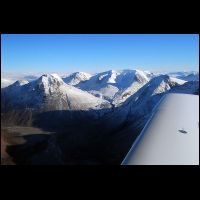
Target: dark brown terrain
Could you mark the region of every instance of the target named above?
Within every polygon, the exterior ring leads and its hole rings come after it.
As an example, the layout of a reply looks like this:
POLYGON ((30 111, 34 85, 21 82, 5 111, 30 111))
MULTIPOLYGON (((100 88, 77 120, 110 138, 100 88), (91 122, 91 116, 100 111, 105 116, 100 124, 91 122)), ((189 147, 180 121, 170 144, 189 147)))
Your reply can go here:
POLYGON ((1 164, 40 165, 54 165, 99 164, 120 164, 126 154, 131 146, 138 133, 131 131, 131 125, 124 123, 124 119, 118 120, 117 124, 114 115, 107 118, 105 116, 101 119, 93 119, 82 113, 71 112, 67 111, 63 112, 57 112, 53 112, 43 113, 36 115, 30 120, 30 113, 26 112, 21 113, 13 112, 8 114, 2 114, 1 145, 2 150, 1 153, 1 164))
POLYGON ((19 149, 22 147, 29 146, 33 145, 32 147, 34 148, 34 144, 38 143, 37 139, 36 141, 32 140, 32 144, 26 140, 26 137, 30 136, 28 135, 33 135, 37 136, 44 134, 48 134, 44 132, 37 128, 29 127, 18 126, 14 126, 4 127, 2 125, 1 130, 1 164, 4 165, 9 165, 18 164, 18 157, 17 152, 14 152, 15 149, 19 149))

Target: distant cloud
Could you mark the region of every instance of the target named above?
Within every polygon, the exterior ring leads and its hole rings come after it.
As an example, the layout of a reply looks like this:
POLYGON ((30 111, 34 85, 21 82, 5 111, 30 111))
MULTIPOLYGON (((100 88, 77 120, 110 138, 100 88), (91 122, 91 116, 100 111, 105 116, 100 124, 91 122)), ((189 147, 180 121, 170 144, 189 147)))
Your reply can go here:
POLYGON ((9 79, 1 78, 1 88, 7 87, 9 85, 13 83, 14 83, 14 81, 9 79))
POLYGON ((29 73, 13 72, 7 72, 3 71, 5 72, 1 72, 1 88, 5 87, 13 83, 18 80, 26 80, 31 81, 38 78, 40 75, 41 77, 41 73, 37 73, 33 74, 29 73))

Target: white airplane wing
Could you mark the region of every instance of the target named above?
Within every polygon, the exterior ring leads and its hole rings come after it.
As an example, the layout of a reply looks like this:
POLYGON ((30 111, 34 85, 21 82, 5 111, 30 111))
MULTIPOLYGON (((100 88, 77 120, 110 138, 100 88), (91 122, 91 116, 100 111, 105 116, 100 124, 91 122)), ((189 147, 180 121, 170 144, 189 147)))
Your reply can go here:
POLYGON ((122 163, 122 165, 199 165, 199 95, 179 94, 169 94, 163 97, 155 108, 152 115, 151 119, 147 123, 141 133, 133 144, 130 150, 125 158, 122 163))

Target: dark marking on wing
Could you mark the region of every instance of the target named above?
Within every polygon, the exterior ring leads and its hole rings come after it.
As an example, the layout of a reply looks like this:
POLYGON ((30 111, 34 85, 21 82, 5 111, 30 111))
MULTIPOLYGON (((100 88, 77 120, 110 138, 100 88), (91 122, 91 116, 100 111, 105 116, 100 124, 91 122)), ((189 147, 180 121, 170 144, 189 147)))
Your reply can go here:
POLYGON ((180 130, 178 131, 185 134, 188 133, 188 132, 183 129, 182 129, 180 130))

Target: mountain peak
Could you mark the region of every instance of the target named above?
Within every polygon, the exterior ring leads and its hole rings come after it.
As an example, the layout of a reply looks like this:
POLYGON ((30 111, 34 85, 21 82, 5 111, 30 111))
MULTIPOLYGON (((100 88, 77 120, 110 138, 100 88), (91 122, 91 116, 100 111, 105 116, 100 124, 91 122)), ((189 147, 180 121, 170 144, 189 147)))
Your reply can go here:
POLYGON ((12 86, 21 86, 29 83, 29 81, 25 80, 18 80, 12 84, 14 85, 12 86))
POLYGON ((91 75, 87 73, 83 72, 75 72, 71 74, 64 78, 63 79, 64 82, 70 85, 77 85, 79 82, 87 80, 91 78, 91 75))
POLYGON ((50 84, 52 84, 58 82, 63 83, 63 81, 61 77, 60 78, 58 74, 43 74, 38 80, 39 83, 50 84))
POLYGON ((54 91, 60 86, 64 84, 63 80, 56 74, 43 74, 40 78, 35 81, 34 83, 39 86, 39 88, 43 90, 45 93, 46 94, 50 94, 54 91))
POLYGON ((113 70, 108 70, 110 71, 107 71, 97 74, 98 81, 106 83, 116 83, 116 80, 115 80, 117 76, 119 73, 117 71, 113 70))

